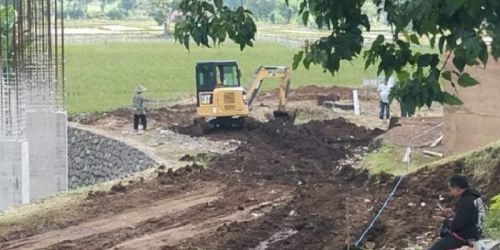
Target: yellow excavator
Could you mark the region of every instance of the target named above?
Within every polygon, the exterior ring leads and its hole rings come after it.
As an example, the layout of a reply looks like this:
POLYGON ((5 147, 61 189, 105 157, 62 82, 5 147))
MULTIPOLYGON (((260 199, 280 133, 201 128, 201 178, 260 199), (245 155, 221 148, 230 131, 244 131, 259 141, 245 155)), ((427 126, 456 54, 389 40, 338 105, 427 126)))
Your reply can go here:
POLYGON ((262 66, 257 69, 247 88, 242 87, 240 82, 241 72, 236 61, 206 61, 204 62, 198 62, 196 66, 196 85, 197 107, 197 118, 195 118, 195 124, 205 133, 216 127, 244 127, 245 123, 245 119, 249 116, 252 106, 263 83, 264 79, 269 78, 277 78, 279 81, 279 102, 277 110, 273 111, 274 120, 284 124, 292 124, 295 119, 295 112, 287 112, 285 109, 286 102, 291 80, 289 67, 283 66, 262 66))

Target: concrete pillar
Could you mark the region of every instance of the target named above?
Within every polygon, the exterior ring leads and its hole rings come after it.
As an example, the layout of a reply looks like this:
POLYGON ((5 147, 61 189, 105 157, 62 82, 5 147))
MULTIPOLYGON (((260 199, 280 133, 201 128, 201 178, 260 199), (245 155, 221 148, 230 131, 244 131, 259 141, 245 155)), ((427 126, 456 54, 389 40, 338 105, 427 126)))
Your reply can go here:
POLYGON ((29 203, 30 199, 29 172, 29 153, 28 142, 25 140, 0 140, 0 211, 16 205, 29 203))
POLYGON ((48 111, 34 111, 26 113, 26 129, 25 133, 29 143, 29 150, 30 186, 31 202, 36 201, 55 193, 68 190, 68 158, 67 117, 66 112, 48 111))

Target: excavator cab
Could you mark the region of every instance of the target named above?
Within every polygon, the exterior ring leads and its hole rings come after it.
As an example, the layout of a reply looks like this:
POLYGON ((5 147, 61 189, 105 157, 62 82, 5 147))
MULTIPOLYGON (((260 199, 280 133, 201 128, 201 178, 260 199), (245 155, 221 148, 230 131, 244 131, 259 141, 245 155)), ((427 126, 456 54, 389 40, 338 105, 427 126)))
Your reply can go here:
POLYGON ((280 78, 279 95, 279 104, 278 109, 274 111, 275 119, 281 123, 288 124, 292 124, 295 117, 295 113, 286 112, 284 108, 290 84, 290 73, 288 67, 280 66, 261 66, 255 73, 247 89, 241 86, 241 74, 238 65, 235 61, 208 61, 197 63, 196 68, 197 117, 194 124, 199 124, 205 134, 210 128, 217 127, 243 127, 245 118, 249 116, 251 110, 251 106, 256 97, 264 79, 269 78, 280 78))
POLYGON ((236 61, 212 61, 210 62, 199 62, 196 66, 196 75, 197 113, 199 117, 211 118, 224 117, 230 118, 235 117, 248 116, 249 112, 248 106, 246 103, 246 90, 241 86, 240 79, 241 74, 236 61))

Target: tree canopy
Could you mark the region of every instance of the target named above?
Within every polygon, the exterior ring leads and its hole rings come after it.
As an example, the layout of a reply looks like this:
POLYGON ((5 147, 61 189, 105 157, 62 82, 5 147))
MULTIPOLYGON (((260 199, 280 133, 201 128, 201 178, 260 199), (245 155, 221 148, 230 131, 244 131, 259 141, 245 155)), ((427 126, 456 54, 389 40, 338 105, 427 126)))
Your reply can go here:
MULTIPOLYGON (((460 86, 466 87, 475 85, 479 82, 463 70, 468 66, 485 65, 490 55, 497 60, 500 55, 500 1, 496 0, 299 0, 299 14, 305 26, 313 22, 318 28, 329 29, 330 34, 308 44, 293 57, 293 69, 302 65, 307 69, 312 64, 321 66, 333 75, 340 70, 341 60, 352 61, 355 57, 364 56, 366 68, 373 66, 378 67, 378 73, 386 76, 397 75, 398 81, 391 94, 391 101, 394 97, 410 112, 425 105, 430 106, 435 101, 452 105, 462 103, 458 97, 443 90, 440 83, 440 79, 448 80, 453 87, 460 86), (362 9, 366 2, 372 2, 377 9, 378 15, 382 13, 391 29, 391 37, 379 35, 365 51, 363 31, 370 31, 372 22, 362 9), (429 43, 434 52, 422 53, 414 49, 424 41, 429 43), (484 40, 487 36, 492 40, 489 48, 484 40)), ((188 49, 192 40, 198 45, 209 47, 213 44, 220 44, 229 39, 240 45, 241 50, 248 46, 253 46, 257 30, 253 13, 241 5, 235 9, 225 5, 223 0, 181 0, 179 8, 184 14, 184 19, 176 23, 174 37, 188 49)), ((282 0, 288 5, 290 0, 282 0)))

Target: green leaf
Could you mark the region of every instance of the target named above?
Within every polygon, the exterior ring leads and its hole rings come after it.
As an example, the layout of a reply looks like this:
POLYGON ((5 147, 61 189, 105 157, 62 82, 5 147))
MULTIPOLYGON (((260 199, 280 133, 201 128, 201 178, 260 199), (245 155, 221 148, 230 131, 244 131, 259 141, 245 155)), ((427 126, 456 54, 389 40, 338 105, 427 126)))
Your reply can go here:
POLYGON ((299 14, 302 14, 307 4, 307 0, 303 0, 299 5, 299 14))
POLYGON ((433 35, 430 39, 430 45, 431 49, 434 49, 436 40, 436 35, 433 35))
POLYGON ((456 55, 454 59, 453 58, 453 63, 455 66, 459 71, 459 72, 463 72, 463 71, 465 67, 465 63, 464 59, 456 55))
POLYGON ((486 65, 488 60, 489 55, 488 53, 488 49, 485 43, 481 41, 481 50, 478 57, 479 57, 479 58, 483 64, 484 65, 486 65))
POLYGON ((463 73, 458 79, 458 84, 463 87, 468 87, 473 86, 479 84, 479 82, 468 74, 469 73, 463 73))
POLYGON ((323 27, 324 23, 324 19, 322 15, 321 15, 317 17, 315 21, 316 21, 316 23, 320 29, 323 27))
POLYGON ((294 70, 298 68, 298 66, 300 63, 303 57, 304 53, 304 51, 300 51, 295 55, 294 55, 293 59, 293 63, 292 67, 294 70))
POLYGON ((190 48, 189 43, 190 39, 189 35, 185 35, 183 41, 184 44, 187 50, 191 49, 190 48))
POLYGON ((222 9, 223 5, 223 0, 214 0, 214 3, 218 10, 219 8, 219 10, 222 9))
POLYGON ((410 44, 401 40, 397 40, 396 42, 399 47, 403 50, 408 50, 410 48, 410 44))
POLYGON ((308 24, 309 12, 310 11, 305 11, 302 15, 302 20, 304 25, 307 25, 308 24))
POLYGON ((377 37, 372 44, 372 48, 376 47, 383 43, 385 38, 384 35, 381 34, 377 36, 377 37))
POLYGON ((497 37, 494 37, 492 42, 491 43, 491 52, 494 58, 497 59, 500 57, 500 36, 495 36, 497 37))
POLYGON ((303 64, 306 69, 309 69, 311 62, 311 60, 306 57, 305 59, 304 57, 303 64))
POLYGON ((449 15, 451 16, 452 15, 463 5, 466 0, 446 0, 445 3, 445 4, 448 14, 449 15))
POLYGON ((417 63, 418 67, 425 67, 430 65, 433 58, 430 54, 426 54, 419 56, 417 59, 417 63))
POLYGON ((441 74, 444 79, 450 81, 451 81, 451 73, 450 71, 446 71, 441 74))
POLYGON ((410 41, 415 44, 420 45, 418 36, 414 34, 411 34, 410 37, 410 41))
POLYGON ((438 43, 438 45, 440 53, 443 53, 444 49, 444 45, 446 41, 446 35, 445 37, 444 35, 440 37, 438 43))
POLYGON ((410 79, 410 75, 409 72, 405 71, 402 71, 397 73, 398 80, 404 82, 402 81, 406 81, 410 79))
POLYGON ((361 22, 360 20, 361 25, 363 25, 367 30, 367 32, 369 32, 371 28, 369 19, 367 15, 363 14, 361 17, 361 22))
POLYGON ((453 105, 462 105, 463 103, 459 98, 446 92, 442 92, 442 102, 446 104, 453 105))

